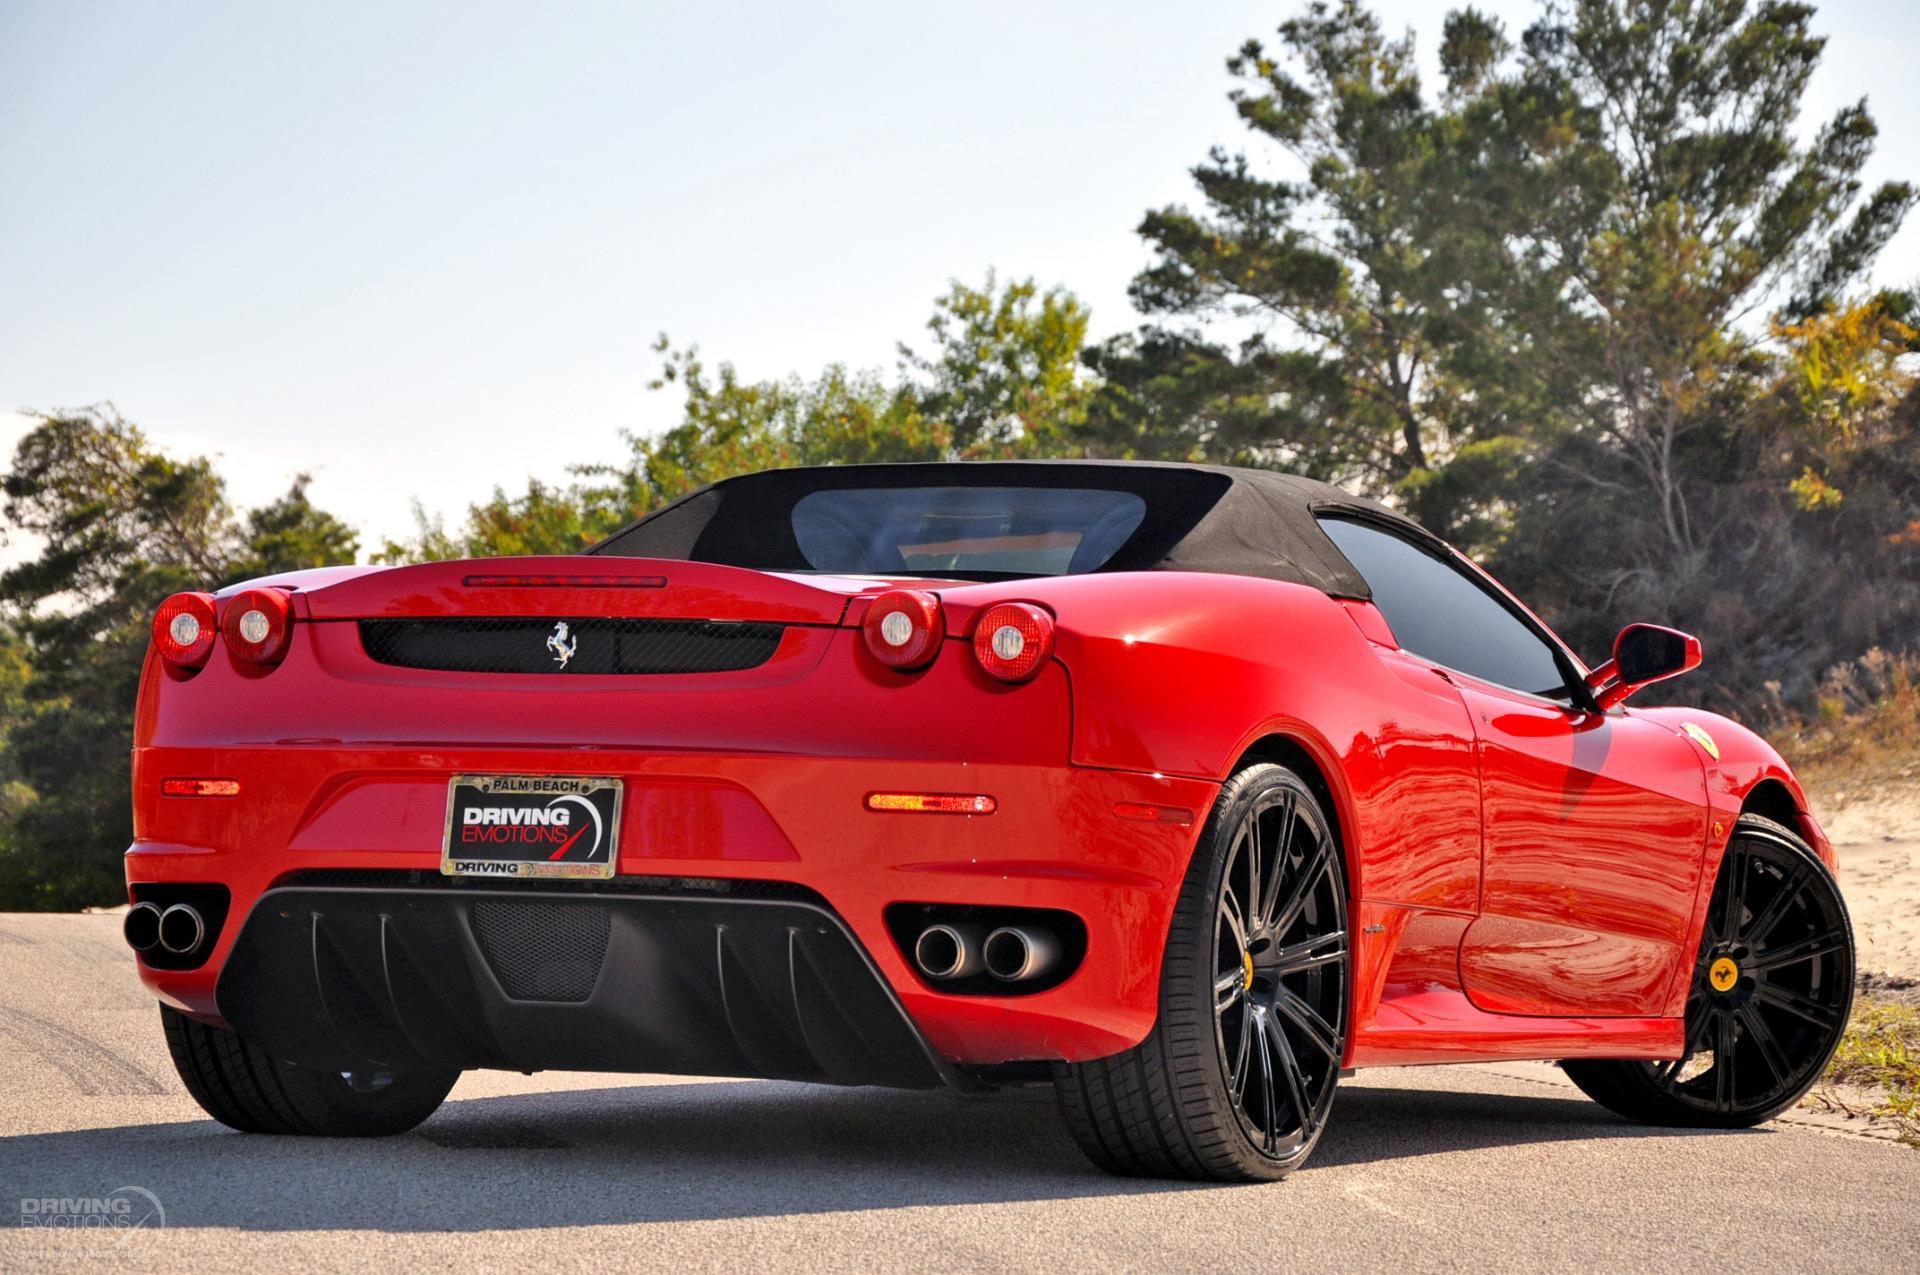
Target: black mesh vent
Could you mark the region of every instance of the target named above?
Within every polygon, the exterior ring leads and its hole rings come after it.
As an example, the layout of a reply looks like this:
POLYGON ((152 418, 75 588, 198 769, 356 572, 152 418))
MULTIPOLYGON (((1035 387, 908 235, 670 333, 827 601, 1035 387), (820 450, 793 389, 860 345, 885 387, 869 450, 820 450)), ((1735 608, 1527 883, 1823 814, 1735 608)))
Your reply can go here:
POLYGON ((768 623, 616 618, 573 621, 517 618, 459 618, 410 620, 363 620, 358 626, 368 657, 382 664, 445 671, 491 673, 642 674, 709 673, 747 669, 766 663, 780 643, 784 626, 768 623))
POLYGON ((610 910, 601 905, 524 901, 474 902, 471 913, 474 932, 485 958, 508 996, 521 1000, 583 1002, 590 996, 606 954, 610 933, 610 910))

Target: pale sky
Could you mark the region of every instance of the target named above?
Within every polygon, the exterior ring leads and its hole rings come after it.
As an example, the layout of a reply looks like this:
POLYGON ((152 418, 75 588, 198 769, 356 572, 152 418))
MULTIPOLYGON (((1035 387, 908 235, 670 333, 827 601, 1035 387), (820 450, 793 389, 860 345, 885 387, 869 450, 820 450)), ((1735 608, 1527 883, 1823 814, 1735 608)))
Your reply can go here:
MULTIPOLYGON (((754 378, 812 372, 828 361, 890 368, 896 340, 913 339, 948 279, 1030 275, 1070 287, 1091 305, 1096 336, 1134 326, 1124 287, 1147 257, 1132 230, 1147 207, 1193 199, 1187 171, 1213 143, 1241 146, 1222 61, 1248 35, 1268 36, 1295 3, 1146 3, 1142 0, 686 5, 91 3, 86 0, 0 0, 0 446, 8 453, 26 421, 10 412, 111 401, 170 450, 217 454, 237 503, 262 503, 307 469, 315 499, 377 537, 407 531, 412 497, 453 516, 492 487, 620 456, 619 430, 655 431, 675 419, 677 399, 645 391, 661 330, 754 378)), ((1805 123, 1865 94, 1883 133, 1869 178, 1920 178, 1920 4, 1852 0, 1822 5, 1817 25, 1831 40, 1805 123)), ((1430 65, 1443 5, 1393 0, 1377 5, 1394 31, 1414 26, 1430 65)), ((1920 280, 1920 217, 1882 259, 1884 282, 1920 280)), ((1536 6, 1485 2, 1517 32, 1536 6)))

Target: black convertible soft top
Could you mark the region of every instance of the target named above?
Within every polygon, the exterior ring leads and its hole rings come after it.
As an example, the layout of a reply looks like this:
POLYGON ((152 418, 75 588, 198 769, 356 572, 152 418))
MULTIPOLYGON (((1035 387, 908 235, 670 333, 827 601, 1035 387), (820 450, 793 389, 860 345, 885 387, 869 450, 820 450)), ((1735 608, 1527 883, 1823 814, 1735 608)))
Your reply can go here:
POLYGON ((1177 463, 1109 461, 1018 461, 817 466, 763 471, 714 482, 642 518, 585 551, 590 554, 689 560, 775 571, 814 570, 795 533, 794 506, 816 492, 918 487, 1028 488, 1133 493, 1145 503, 1145 515, 1120 546, 1093 569, 1102 572, 1160 570, 1216 572, 1306 584, 1338 597, 1369 599, 1369 586, 1319 526, 1315 515, 1342 512, 1392 524, 1436 545, 1430 533, 1388 507, 1322 482, 1274 471, 1177 463))

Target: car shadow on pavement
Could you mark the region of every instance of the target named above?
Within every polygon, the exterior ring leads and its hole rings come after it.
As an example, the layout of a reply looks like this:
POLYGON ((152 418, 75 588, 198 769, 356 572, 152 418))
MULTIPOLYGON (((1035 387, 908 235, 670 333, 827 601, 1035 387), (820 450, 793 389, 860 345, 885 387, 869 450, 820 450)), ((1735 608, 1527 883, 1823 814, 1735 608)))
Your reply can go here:
POLYGON ((1765 1130, 1708 1131, 1647 1126, 1626 1121, 1580 1095, 1517 1097, 1506 1093, 1343 1086, 1336 1101, 1332 1119, 1307 1169, 1398 1160, 1425 1155, 1554 1142, 1574 1143, 1610 1139, 1655 1139, 1767 1135, 1765 1130))
MULTIPOLYGON (((451 1101, 415 1133, 375 1142, 238 1135, 208 1120, 16 1136, 0 1141, 0 1182, 136 1183, 163 1199, 170 1225, 260 1230, 468 1231, 748 1217, 1222 1189, 1188 1183, 1114 1178, 1080 1158, 1044 1089, 978 1097, 758 1082, 657 1084, 451 1101)), ((1344 1088, 1325 1138, 1308 1170, 1526 1143, 1676 1135, 1621 1122, 1581 1099, 1363 1087, 1344 1088)))

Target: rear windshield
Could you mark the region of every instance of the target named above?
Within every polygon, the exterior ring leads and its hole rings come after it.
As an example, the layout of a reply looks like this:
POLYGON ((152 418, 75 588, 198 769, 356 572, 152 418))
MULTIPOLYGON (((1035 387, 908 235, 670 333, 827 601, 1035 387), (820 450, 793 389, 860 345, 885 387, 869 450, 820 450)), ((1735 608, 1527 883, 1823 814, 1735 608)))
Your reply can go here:
MULTIPOLYGON (((983 461, 962 463, 884 464, 768 470, 723 480, 646 516, 588 551, 597 554, 707 562, 768 571, 982 580, 1163 568, 1234 486, 1228 474, 1176 466, 983 461)), ((1198 541, 1179 560, 1191 569, 1235 569, 1227 564, 1243 558, 1268 571, 1277 559, 1248 528, 1235 524, 1226 538, 1198 541)), ((1323 544, 1325 539, 1307 518, 1309 530, 1323 544)), ((1271 521, 1256 509, 1261 527, 1271 521)))
POLYGON ((853 574, 986 574, 1061 575, 1097 570, 1131 538, 1147 514, 1146 501, 1134 493, 1114 490, 1004 486, 903 486, 819 490, 801 497, 791 508, 792 532, 802 555, 814 571, 853 574))

